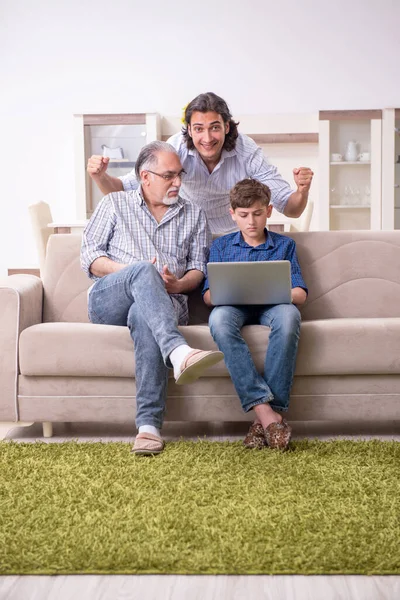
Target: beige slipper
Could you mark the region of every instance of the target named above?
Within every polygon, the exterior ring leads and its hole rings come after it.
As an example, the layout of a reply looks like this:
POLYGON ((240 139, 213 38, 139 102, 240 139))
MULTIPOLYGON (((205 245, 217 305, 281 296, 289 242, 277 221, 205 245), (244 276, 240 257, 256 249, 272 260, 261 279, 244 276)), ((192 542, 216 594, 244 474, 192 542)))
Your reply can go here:
POLYGON ((143 455, 149 455, 158 454, 162 452, 165 446, 165 442, 161 438, 150 433, 139 433, 136 437, 134 445, 131 451, 133 453, 143 455))
POLYGON ((223 353, 219 351, 212 351, 192 350, 181 364, 180 372, 176 379, 176 384, 181 385, 192 383, 200 377, 205 369, 212 366, 224 359, 223 353))

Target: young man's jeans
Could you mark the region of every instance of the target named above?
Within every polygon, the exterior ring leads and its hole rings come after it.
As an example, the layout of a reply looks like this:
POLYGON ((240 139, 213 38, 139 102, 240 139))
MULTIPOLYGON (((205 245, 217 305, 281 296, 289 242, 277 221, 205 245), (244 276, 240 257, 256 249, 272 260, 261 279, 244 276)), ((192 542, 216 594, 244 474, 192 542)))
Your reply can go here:
POLYGON ((281 411, 287 411, 289 406, 291 388, 294 374, 300 329, 301 316, 295 304, 280 304, 263 306, 219 306, 214 308, 210 316, 209 322, 211 333, 220 350, 224 353, 224 359, 234 385, 241 402, 243 410, 247 412, 258 404, 269 403, 274 410, 281 411), (257 323, 271 328, 268 347, 265 359, 263 376, 258 373, 247 345, 241 334, 241 327, 257 323))
POLYGON ((144 261, 140 261, 118 272, 107 275, 97 280, 89 295, 88 311, 91 323, 128 326, 134 343, 136 370, 136 426, 151 425, 161 429, 164 417, 169 369, 171 365, 168 356, 177 346, 188 343, 177 328, 178 321, 174 306, 169 295, 166 291, 163 280, 152 263, 144 261))

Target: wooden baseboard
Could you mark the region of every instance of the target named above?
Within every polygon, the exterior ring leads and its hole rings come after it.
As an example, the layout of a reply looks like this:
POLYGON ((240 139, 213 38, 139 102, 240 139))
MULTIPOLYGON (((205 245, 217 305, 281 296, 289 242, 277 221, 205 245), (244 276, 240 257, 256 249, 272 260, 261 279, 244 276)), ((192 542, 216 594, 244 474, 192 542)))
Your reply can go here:
POLYGON ((12 275, 25 274, 34 275, 38 277, 40 277, 40 269, 38 268, 8 268, 7 272, 9 276, 12 275))

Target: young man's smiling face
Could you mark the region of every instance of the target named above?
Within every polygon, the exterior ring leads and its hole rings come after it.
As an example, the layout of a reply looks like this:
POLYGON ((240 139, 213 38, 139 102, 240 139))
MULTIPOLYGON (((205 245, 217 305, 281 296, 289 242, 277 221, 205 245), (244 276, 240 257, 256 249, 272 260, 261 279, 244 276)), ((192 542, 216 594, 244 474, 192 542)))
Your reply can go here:
POLYGON ((188 131, 193 141, 194 146, 207 166, 209 165, 214 166, 219 162, 225 140, 225 137, 229 130, 229 123, 224 123, 222 116, 214 111, 204 112, 195 111, 192 115, 190 124, 188 126, 188 131))
POLYGON ((255 200, 255 202, 248 208, 237 207, 236 209, 230 209, 231 216, 238 226, 245 241, 250 245, 259 245, 265 241, 265 235, 264 230, 266 226, 267 218, 270 217, 272 210, 272 205, 267 206, 259 200, 255 200))

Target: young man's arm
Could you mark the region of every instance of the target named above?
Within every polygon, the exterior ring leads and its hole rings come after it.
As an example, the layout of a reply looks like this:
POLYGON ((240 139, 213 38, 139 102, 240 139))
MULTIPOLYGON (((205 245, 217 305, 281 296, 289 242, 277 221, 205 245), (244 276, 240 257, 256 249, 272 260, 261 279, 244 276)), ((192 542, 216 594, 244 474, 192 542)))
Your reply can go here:
POLYGON ((123 191, 124 187, 122 181, 118 178, 111 176, 106 172, 110 158, 97 155, 93 155, 88 159, 87 171, 102 193, 106 195, 113 192, 119 191, 123 191))
POLYGON ((284 210, 285 216, 292 217, 299 217, 303 212, 307 204, 310 186, 312 181, 313 173, 310 168, 302 167, 293 170, 294 179, 298 189, 290 195, 284 210))
MULTIPOLYGON (((249 176, 267 185, 271 190, 271 201, 275 209, 289 217, 299 217, 303 212, 307 204, 309 190, 312 182, 313 172, 308 167, 302 167, 293 169, 293 175, 297 190, 294 192, 288 182, 281 176, 276 167, 268 162, 261 148, 254 144, 254 150, 246 166, 247 171, 249 176)), ((251 144, 248 140, 246 143, 251 144)))

